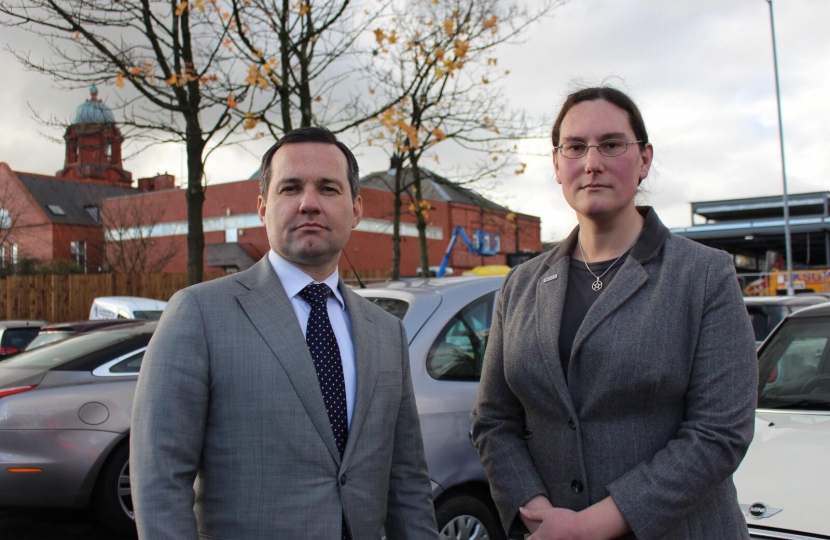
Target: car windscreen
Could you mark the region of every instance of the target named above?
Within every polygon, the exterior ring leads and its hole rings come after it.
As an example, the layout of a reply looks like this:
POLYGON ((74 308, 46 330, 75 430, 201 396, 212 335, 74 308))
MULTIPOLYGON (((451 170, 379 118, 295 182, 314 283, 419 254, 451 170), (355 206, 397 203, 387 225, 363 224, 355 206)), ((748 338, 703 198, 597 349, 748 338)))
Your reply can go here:
POLYGON ((759 407, 817 410, 830 410, 830 316, 821 318, 790 319, 785 322, 767 343, 761 352, 759 360, 759 407))
POLYGON ((104 331, 82 334, 29 351, 24 352, 0 363, 0 367, 7 368, 30 368, 51 369, 93 355, 99 351, 104 351, 119 347, 122 343, 135 341, 137 337, 134 332, 104 331))
POLYGON ((26 349, 26 351, 30 351, 39 347, 52 343, 66 339, 74 334, 71 332, 45 332, 37 335, 29 344, 26 349))
POLYGON ((786 316, 789 312, 788 308, 781 306, 748 306, 747 309, 755 335, 755 341, 763 341, 769 334, 786 316))
POLYGON ((365 298, 394 316, 402 320, 409 308, 409 304, 405 300, 381 297, 365 297, 365 298))
POLYGON ((144 320, 159 320, 163 311, 150 311, 144 310, 146 311, 134 311, 133 313, 135 319, 144 320))
POLYGON ((15 349, 19 351, 25 349, 29 342, 36 337, 39 332, 39 327, 26 327, 22 328, 8 328, 3 332, 2 339, 0 342, 0 347, 5 348, 15 349))

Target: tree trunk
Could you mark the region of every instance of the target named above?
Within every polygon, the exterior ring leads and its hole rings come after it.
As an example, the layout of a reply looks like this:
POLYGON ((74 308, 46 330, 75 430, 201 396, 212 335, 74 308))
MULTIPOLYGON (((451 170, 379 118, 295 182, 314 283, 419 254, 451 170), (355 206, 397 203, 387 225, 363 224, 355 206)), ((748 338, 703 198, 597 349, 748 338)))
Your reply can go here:
POLYGON ((429 255, 426 234, 427 222, 423 212, 422 204, 423 200, 421 185, 420 169, 417 164, 417 160, 413 161, 410 156, 410 170, 412 171, 413 179, 412 185, 415 192, 415 198, 416 214, 418 235, 421 266, 421 277, 430 277, 429 260, 429 255))
POLYGON ((391 279, 394 281, 400 280, 401 245, 400 228, 400 224, 402 201, 403 168, 400 163, 396 168, 395 178, 393 224, 392 245, 393 243, 393 266, 391 279))
POLYGON ((204 256, 203 204, 205 199, 204 190, 202 182, 204 166, 202 157, 204 146, 198 126, 190 127, 196 122, 190 121, 187 130, 187 137, 186 144, 188 168, 188 180, 186 193, 188 230, 187 235, 187 263, 188 285, 192 285, 203 281, 204 256))

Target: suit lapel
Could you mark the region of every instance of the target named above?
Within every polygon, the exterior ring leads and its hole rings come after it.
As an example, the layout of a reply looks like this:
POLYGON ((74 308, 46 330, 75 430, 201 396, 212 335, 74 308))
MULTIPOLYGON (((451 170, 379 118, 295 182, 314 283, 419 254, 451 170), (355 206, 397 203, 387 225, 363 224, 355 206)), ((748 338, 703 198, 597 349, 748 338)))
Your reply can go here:
POLYGON ((340 457, 332 431, 313 361, 309 352, 297 318, 288 298, 266 255, 251 269, 238 275, 237 281, 247 289, 236 297, 254 326, 270 348, 288 376, 295 391, 299 397, 312 421, 336 462, 340 464, 340 457))
POLYGON ((357 384, 352 418, 342 463, 347 464, 359 437, 360 431, 366 419, 373 395, 379 369, 371 342, 373 323, 370 315, 361 305, 362 300, 341 281, 339 287, 346 305, 350 322, 354 354, 357 384))
POLYGON ((558 342, 568 281, 568 273, 569 257, 552 257, 548 263, 550 267, 536 284, 536 323, 537 339, 541 349, 543 363, 553 383, 554 388, 571 415, 575 415, 574 408, 563 372, 559 351, 558 342))
POLYGON ((577 353, 584 342, 603 320, 609 317, 645 284, 648 280, 648 275, 640 262, 629 255, 620 269, 609 285, 607 290, 601 294, 588 311, 575 336, 571 355, 572 359, 577 353))

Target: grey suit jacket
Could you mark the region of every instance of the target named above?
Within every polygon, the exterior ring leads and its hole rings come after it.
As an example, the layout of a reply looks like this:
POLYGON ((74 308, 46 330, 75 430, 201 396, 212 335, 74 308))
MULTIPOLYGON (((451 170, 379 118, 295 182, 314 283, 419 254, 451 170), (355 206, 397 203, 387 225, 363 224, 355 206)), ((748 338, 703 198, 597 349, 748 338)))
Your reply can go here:
POLYGON ((339 540, 344 515, 353 540, 376 540, 383 525, 389 538, 434 540, 437 536, 431 492, 410 375, 407 340, 401 322, 340 284, 351 324, 357 375, 356 396, 351 426, 342 461, 337 450, 312 359, 290 302, 266 256, 250 270, 181 290, 170 300, 145 355, 135 396, 131 436, 131 482, 139 535, 142 540, 172 539, 263 540, 311 538, 325 540, 339 540))
POLYGON ((476 407, 472 413, 474 439, 506 529, 516 525, 518 508, 538 493, 547 496, 554 506, 580 510, 611 495, 633 532, 626 538, 653 539, 747 539, 746 524, 738 505, 732 475, 740 463, 753 436, 757 383, 757 363, 753 334, 729 255, 669 233, 651 209, 645 208, 645 230, 607 289, 589 310, 575 337, 566 383, 559 356, 558 338, 568 280, 568 268, 577 230, 548 256, 541 256, 514 269, 506 280, 490 335, 476 407))

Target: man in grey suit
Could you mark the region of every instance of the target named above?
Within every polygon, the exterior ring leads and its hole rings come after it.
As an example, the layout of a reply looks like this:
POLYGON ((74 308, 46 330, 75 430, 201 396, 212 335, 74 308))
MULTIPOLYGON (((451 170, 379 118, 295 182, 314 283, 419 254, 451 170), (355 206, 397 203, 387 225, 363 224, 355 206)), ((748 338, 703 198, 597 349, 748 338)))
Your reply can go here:
POLYGON ((248 271, 184 289, 171 298, 145 355, 135 397, 131 438, 131 478, 137 525, 141 540, 176 539, 252 540, 267 539, 374 540, 384 526, 388 538, 437 539, 431 493, 410 375, 407 341, 401 321, 350 291, 337 276, 340 253, 362 214, 357 163, 352 153, 325 128, 302 128, 286 134, 263 157, 257 206, 271 246, 269 254, 248 271))

